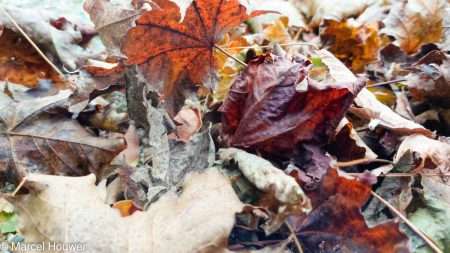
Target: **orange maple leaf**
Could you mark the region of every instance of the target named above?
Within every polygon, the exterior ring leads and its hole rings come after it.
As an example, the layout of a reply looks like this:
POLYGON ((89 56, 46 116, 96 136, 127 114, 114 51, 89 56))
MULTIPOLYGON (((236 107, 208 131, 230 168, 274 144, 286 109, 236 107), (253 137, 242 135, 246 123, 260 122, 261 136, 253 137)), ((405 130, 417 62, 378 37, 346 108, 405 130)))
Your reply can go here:
POLYGON ((136 23, 136 27, 130 29, 126 36, 122 50, 128 58, 126 64, 138 64, 143 67, 147 79, 152 82, 162 78, 165 82, 163 94, 168 95, 173 91, 176 82, 184 73, 193 83, 202 83, 207 77, 211 78, 216 65, 213 55, 213 49, 224 33, 251 17, 265 13, 264 11, 257 11, 247 14, 245 7, 240 4, 238 0, 194 0, 187 10, 184 19, 180 22, 181 15, 178 6, 171 1, 163 0, 154 1, 156 7, 140 16, 136 23), (155 76, 162 72, 165 77, 155 76), (165 70, 169 65, 169 70, 165 70))

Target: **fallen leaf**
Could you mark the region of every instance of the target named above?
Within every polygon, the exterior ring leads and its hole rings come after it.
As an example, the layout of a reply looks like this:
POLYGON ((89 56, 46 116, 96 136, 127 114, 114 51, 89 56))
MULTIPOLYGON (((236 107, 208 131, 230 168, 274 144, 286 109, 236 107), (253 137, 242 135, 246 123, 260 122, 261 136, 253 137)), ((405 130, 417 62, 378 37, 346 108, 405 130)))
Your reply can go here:
POLYGON ((363 118, 370 120, 369 127, 374 128, 379 125, 403 135, 407 134, 411 134, 418 133, 423 134, 427 136, 433 136, 432 132, 420 125, 401 116, 382 103, 377 99, 373 93, 366 89, 362 89, 361 91, 355 99, 355 102, 358 107, 351 108, 350 111, 363 118))
POLYGON ((122 200, 113 204, 113 207, 119 210, 122 217, 126 217, 131 215, 135 212, 141 209, 135 206, 132 200, 122 200))
MULTIPOLYGON (((450 204, 446 199, 444 194, 448 193, 449 185, 441 186, 441 190, 435 185, 443 182, 431 180, 423 176, 422 181, 423 190, 421 193, 423 199, 421 204, 418 209, 408 215, 408 219, 432 239, 443 252, 448 252, 450 249, 450 226, 449 222, 450 216, 450 204)), ((429 247, 420 239, 410 231, 408 233, 411 239, 411 243, 413 252, 419 252, 421 253, 430 252, 429 247)))
MULTIPOLYGON (((47 53, 52 53, 68 68, 72 70, 78 68, 85 60, 99 57, 105 52, 105 48, 98 37, 95 36, 95 29, 89 17, 82 7, 82 0, 67 1, 63 6, 52 0, 26 0, 18 1, 0 0, 0 5, 4 6, 5 11, 9 13, 23 30, 47 53)), ((16 30, 15 25, 4 15, 0 15, 0 22, 8 29, 16 30)))
POLYGON ((394 158, 394 163, 399 162, 402 157, 409 152, 417 156, 416 167, 415 169, 418 170, 425 168, 430 169, 435 169, 441 172, 450 172, 450 144, 448 143, 432 139, 422 135, 415 134, 406 137, 400 145, 396 154, 394 158))
POLYGON ((311 207, 309 200, 305 195, 303 191, 293 178, 284 173, 279 169, 272 165, 269 161, 257 156, 235 148, 229 148, 225 149, 219 149, 219 158, 224 161, 233 161, 237 163, 240 170, 246 178, 248 180, 260 190, 264 192, 268 192, 273 191, 276 199, 283 204, 293 205, 294 204, 299 206, 303 213, 309 212, 311 207))
POLYGON ((397 1, 392 7, 386 19, 383 21, 385 25, 381 32, 392 36, 396 39, 395 43, 403 49, 407 54, 416 53, 422 44, 429 43, 440 42, 444 31, 443 22, 448 4, 446 0, 429 0, 425 1, 419 0, 397 1))
MULTIPOLYGON (((406 236, 400 232, 398 223, 388 222, 371 228, 367 226, 359 208, 370 198, 370 187, 358 181, 339 177, 336 170, 330 170, 323 180, 320 188, 312 198, 314 209, 306 218, 296 222, 294 218, 291 219, 292 226, 304 252, 334 252, 338 250, 344 252, 408 252, 408 241, 406 236)), ((259 230, 258 224, 250 225, 246 219, 241 219, 238 213, 236 224, 229 238, 230 249, 237 250, 248 248, 261 248, 266 245, 276 244, 288 238, 290 234, 286 227, 271 235, 266 235, 259 230)))
POLYGON ((226 239, 234 221, 234 213, 241 209, 242 205, 236 196, 230 184, 229 180, 217 171, 211 169, 202 174, 193 174, 186 178, 183 188, 183 193, 179 196, 174 192, 169 192, 144 212, 136 211, 133 215, 122 218, 119 212, 103 202, 106 195, 104 185, 95 186, 96 178, 92 175, 76 178, 29 174, 28 180, 32 182, 47 185, 46 189, 38 193, 20 196, 14 199, 14 203, 18 207, 22 234, 28 242, 55 241, 64 243, 79 242, 85 244, 85 252, 92 253, 101 253, 144 252, 153 253, 222 252, 226 247, 226 239))
POLYGON ((122 139, 105 139, 94 136, 86 130, 76 121, 57 113, 57 108, 63 106, 72 92, 64 90, 56 95, 17 102, 0 93, 0 165, 2 177, 2 184, 8 183, 18 183, 20 179, 30 173, 37 173, 63 175, 78 176, 94 173, 100 178, 106 165, 126 146, 122 139))
MULTIPOLYGON (((341 69, 335 68, 330 71, 330 79, 323 82, 316 81, 308 77, 308 61, 300 60, 289 60, 288 58, 274 55, 263 55, 251 61, 248 66, 235 80, 227 98, 220 109, 223 114, 223 132, 229 145, 244 148, 255 148, 266 152, 287 155, 294 149, 296 144, 306 141, 323 143, 328 141, 358 91, 363 84, 355 78, 350 81, 344 76, 341 69), (296 89, 302 84, 307 88, 300 91, 296 89)), ((337 63, 323 57, 326 62, 331 65, 337 63)), ((332 58, 332 54, 321 51, 322 54, 332 58)), ((343 64, 339 63, 342 67, 348 71, 343 64)))
POLYGON ((340 21, 345 19, 351 16, 356 16, 361 13, 371 4, 376 1, 368 0, 348 0, 344 1, 336 0, 308 0, 302 1, 290 0, 295 3, 296 3, 299 9, 308 17, 310 21, 308 25, 311 27, 318 27, 322 21, 327 20, 331 20, 340 21))
POLYGON ((196 108, 182 108, 175 117, 174 121, 176 125, 176 139, 186 142, 188 142, 195 133, 199 131, 202 126, 202 118, 201 111, 196 108))
MULTIPOLYGON (((181 15, 178 7, 174 2, 163 0, 155 0, 154 2, 159 8, 144 13, 136 20, 136 27, 129 30, 122 49, 128 58, 126 64, 140 64, 145 70, 147 62, 156 61, 160 68, 165 68, 164 62, 169 63, 170 68, 165 86, 165 95, 170 94, 174 89, 175 83, 184 72, 193 83, 202 83, 208 75, 210 77, 216 65, 213 55, 214 47, 224 33, 230 29, 251 17, 261 14, 265 12, 257 12, 247 15, 245 8, 237 0, 219 1, 194 0, 187 10, 183 19, 180 24, 181 15)), ((153 64, 153 71, 166 73, 153 64)), ((152 72, 145 71, 148 79, 152 80, 151 76, 152 72)))
POLYGON ((64 87, 63 82, 60 77, 45 61, 28 42, 23 37, 9 29, 5 29, 0 37, 0 80, 3 80, 24 85, 28 87, 36 87, 41 79, 51 80, 56 86, 61 88, 64 87))
POLYGON ((354 71, 358 73, 363 72, 367 64, 376 61, 378 58, 378 52, 381 46, 382 41, 378 33, 378 26, 376 23, 372 24, 358 24, 355 20, 348 19, 340 22, 331 20, 324 23, 324 27, 321 33, 321 38, 325 45, 330 45, 329 50, 338 58, 342 61, 354 71))
POLYGON ((331 154, 337 157, 338 161, 342 161, 342 162, 355 160, 364 158, 369 160, 377 158, 377 155, 366 145, 348 120, 344 118, 338 126, 336 135, 332 139, 330 143, 328 144, 327 149, 331 154))
POLYGON ((99 33, 102 40, 105 45, 107 50, 111 55, 120 56, 122 55, 121 50, 123 39, 127 32, 133 25, 141 11, 136 8, 136 6, 133 6, 131 1, 109 0, 88 0, 84 2, 83 7, 89 15, 92 21, 95 25, 96 31, 99 33))

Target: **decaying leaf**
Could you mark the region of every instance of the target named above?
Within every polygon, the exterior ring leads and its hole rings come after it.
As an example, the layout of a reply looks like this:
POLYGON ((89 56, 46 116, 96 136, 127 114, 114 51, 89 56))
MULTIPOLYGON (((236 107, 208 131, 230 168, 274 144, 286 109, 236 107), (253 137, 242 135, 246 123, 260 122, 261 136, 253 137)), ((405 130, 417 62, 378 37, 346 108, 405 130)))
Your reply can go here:
POLYGON ((354 71, 358 73, 363 72, 367 64, 377 60, 378 56, 378 52, 381 46, 382 41, 378 33, 378 24, 359 24, 353 20, 348 20, 339 22, 331 20, 324 23, 325 27, 321 33, 321 37, 325 44, 330 46, 330 51, 354 71))
MULTIPOLYGON (((83 11, 82 4, 83 0, 77 0, 67 1, 63 4, 50 0, 24 0, 18 1, 0 0, 0 4, 14 19, 23 30, 37 43, 43 48, 48 49, 48 53, 53 52, 64 65, 70 69, 75 69, 84 62, 87 58, 97 58, 104 52, 105 48, 102 44, 99 38, 94 36, 95 34, 94 26, 90 20, 86 12, 83 11)), ((0 15, 0 22, 7 28, 15 30, 15 26, 8 17, 4 15, 0 15)))
MULTIPOLYGON (((421 182, 423 189, 421 193, 423 200, 419 208, 412 213, 408 215, 409 220, 427 234, 438 246, 443 252, 448 252, 450 249, 450 223, 448 222, 450 219, 450 203, 447 198, 449 191, 449 186, 442 183, 442 180, 437 178, 432 179, 424 177, 421 182)), ((426 253, 431 251, 425 243, 410 232, 408 233, 412 239, 411 242, 413 252, 426 253)))
POLYGON ((285 57, 267 54, 259 57, 251 61, 248 66, 235 81, 227 98, 224 102, 220 110, 223 114, 224 131, 229 145, 238 147, 259 149, 271 153, 282 153, 286 151, 291 152, 297 144, 303 141, 311 141, 321 143, 328 141, 355 96, 364 82, 360 82, 355 78, 352 83, 340 77, 341 73, 335 69, 330 72, 332 78, 324 82, 318 82, 308 77, 308 69, 309 61, 301 60, 290 60, 285 57), (300 85, 302 90, 297 90, 300 85))
POLYGON ((85 253, 116 253, 131 252, 152 253, 223 252, 226 247, 227 236, 233 225, 234 213, 241 209, 242 205, 236 196, 228 179, 215 170, 210 170, 202 174, 193 174, 186 179, 182 194, 178 197, 173 191, 167 194, 145 212, 138 211, 127 217, 120 217, 119 211, 104 203, 106 195, 104 185, 95 186, 95 177, 91 175, 84 177, 72 178, 30 174, 28 180, 35 183, 43 184, 48 187, 41 192, 17 197, 14 201, 19 210, 21 232, 28 242, 55 241, 64 243, 79 242, 85 244, 85 253))
POLYGON ((285 174, 279 169, 275 167, 268 161, 257 156, 235 148, 228 148, 219 150, 220 159, 224 161, 234 161, 238 164, 239 168, 245 177, 260 190, 264 192, 268 192, 272 191, 278 201, 283 204, 293 205, 294 204, 299 205, 303 212, 306 213, 310 211, 311 206, 309 200, 305 195, 303 191, 293 178, 285 174))
POLYGON ((159 7, 141 15, 136 22, 136 27, 129 30, 122 49, 128 58, 127 64, 139 64, 145 69, 147 63, 154 62, 147 67, 151 66, 151 70, 144 71, 148 80, 153 80, 151 72, 158 72, 167 73, 165 63, 170 65, 165 85, 165 95, 169 94, 173 91, 175 83, 184 72, 193 83, 202 83, 206 77, 210 77, 215 67, 215 61, 213 55, 214 46, 225 32, 251 17, 265 12, 254 12, 248 16, 245 7, 236 0, 220 1, 194 0, 187 10, 183 20, 179 23, 181 16, 178 6, 173 2, 165 0, 155 0, 154 3, 159 7))
MULTIPOLYGON (((312 196, 314 209, 305 219, 297 221, 293 218, 291 226, 294 228, 296 235, 300 242, 304 252, 375 252, 379 253, 386 252, 408 252, 407 236, 400 232, 398 224, 391 222, 386 223, 370 228, 366 224, 360 210, 361 206, 370 198, 370 187, 360 182, 343 178, 338 176, 336 170, 330 170, 325 177, 318 192, 312 196)), ((289 235, 288 230, 281 230, 270 236, 263 234, 257 224, 251 225, 248 218, 244 219, 237 214, 237 222, 230 236, 230 248, 234 250, 243 249, 250 247, 260 248, 266 245, 274 244, 286 239, 289 235)))
POLYGON ((446 172, 450 171, 450 144, 448 143, 436 140, 421 135, 415 134, 417 135, 412 135, 405 138, 399 147, 397 152, 394 158, 394 162, 398 162, 403 156, 409 152, 417 155, 418 158, 416 166, 417 170, 425 168, 430 169, 436 169, 441 172, 446 172))
POLYGON ((77 122, 57 111, 58 106, 62 106, 72 92, 65 90, 56 95, 17 102, 0 93, 0 161, 1 183, 17 183, 24 176, 29 173, 36 173, 77 176, 93 173, 101 177, 105 167, 125 146, 123 139, 105 139, 96 137, 90 133, 77 122), (55 112, 51 113, 53 108, 55 112))
POLYGON ((443 24, 443 20, 446 14, 446 7, 448 7, 448 2, 445 0, 429 0, 425 1, 421 0, 411 0, 407 1, 399 1, 395 3, 387 17, 384 21, 386 27, 381 31, 384 33, 392 36, 397 39, 395 41, 406 53, 416 53, 422 44, 429 43, 440 42, 444 31, 443 24))
POLYGON ((355 99, 355 103, 360 108, 351 108, 350 111, 354 113, 363 118, 370 120, 369 127, 375 128, 376 126, 380 125, 401 134, 405 134, 418 133, 423 134, 427 136, 432 136, 432 132, 420 125, 401 116, 382 103, 367 89, 363 89, 358 95, 355 99))
POLYGON ((59 76, 44 60, 28 42, 23 37, 6 28, 0 36, 0 80, 3 80, 25 85, 29 87, 36 87, 39 81, 45 79, 50 80, 58 86, 58 85, 62 86, 62 81, 59 76))
POLYGON ((99 33, 106 48, 110 54, 118 56, 122 55, 121 52, 122 41, 128 30, 132 27, 135 20, 140 12, 136 7, 132 5, 132 1, 104 0, 88 0, 84 2, 84 8, 89 14, 92 21, 95 25, 96 29, 99 33))
POLYGON ((191 137, 197 132, 199 131, 202 126, 202 115, 200 109, 196 108, 184 108, 178 112, 174 119, 176 125, 176 139, 186 142, 188 142, 191 137))

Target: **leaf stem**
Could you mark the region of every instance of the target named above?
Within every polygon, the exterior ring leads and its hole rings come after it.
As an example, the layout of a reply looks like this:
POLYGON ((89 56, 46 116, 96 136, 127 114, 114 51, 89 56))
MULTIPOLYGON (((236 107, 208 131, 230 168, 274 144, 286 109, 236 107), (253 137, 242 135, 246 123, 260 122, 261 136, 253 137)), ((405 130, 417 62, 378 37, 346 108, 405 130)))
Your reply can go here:
POLYGON ((371 191, 371 195, 381 202, 386 206, 394 213, 404 222, 410 227, 410 229, 414 231, 421 239, 425 241, 428 246, 436 253, 443 253, 443 251, 437 246, 435 242, 431 239, 417 227, 410 221, 398 210, 393 206, 386 200, 373 191, 371 191))
POLYGON ((362 158, 364 159, 360 159, 344 162, 336 162, 336 166, 343 168, 344 167, 349 167, 358 165, 371 163, 376 162, 391 164, 393 163, 392 161, 383 159, 370 159, 362 158))
POLYGON ((389 81, 376 83, 369 85, 366 86, 368 87, 374 87, 387 85, 396 83, 408 81, 404 78, 400 78, 400 79, 391 80, 389 81))
MULTIPOLYGON (((313 47, 313 48, 318 50, 319 49, 318 46, 312 43, 304 42, 295 42, 291 43, 279 44, 281 46, 288 46, 286 47, 295 46, 300 46, 304 45, 313 47)), ((273 46, 271 45, 255 45, 251 46, 247 46, 229 47, 224 48, 227 49, 249 49, 254 48, 257 46, 261 48, 270 48, 273 46)))
POLYGON ((54 70, 56 72, 60 75, 63 80, 65 80, 65 76, 64 75, 53 63, 40 49, 34 42, 18 24, 12 16, 2 7, 0 7, 0 9, 3 13, 12 23, 16 28, 25 38, 33 47, 39 54, 54 70))
POLYGON ((221 52, 234 60, 242 65, 246 67, 249 66, 246 63, 239 59, 234 56, 223 48, 215 44, 214 47, 215 48, 219 50, 221 52))
POLYGON ((285 223, 288 229, 291 234, 291 237, 293 234, 293 237, 292 238, 294 243, 296 247, 300 253, 304 253, 303 249, 298 239, 294 230, 290 224, 286 221, 285 223))

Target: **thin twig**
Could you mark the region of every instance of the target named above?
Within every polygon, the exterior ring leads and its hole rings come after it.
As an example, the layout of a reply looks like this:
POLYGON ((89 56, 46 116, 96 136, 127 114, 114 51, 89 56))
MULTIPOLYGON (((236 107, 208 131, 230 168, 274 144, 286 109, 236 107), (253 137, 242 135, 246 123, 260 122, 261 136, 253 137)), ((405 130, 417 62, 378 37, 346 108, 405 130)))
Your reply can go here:
POLYGON ((366 86, 368 87, 374 87, 387 85, 396 83, 408 81, 406 79, 402 78, 401 79, 397 79, 389 81, 376 83, 369 85, 366 86))
POLYGON ((294 235, 293 238, 292 238, 295 245, 299 252, 300 253, 304 253, 304 252, 300 243, 293 228, 292 227, 288 222, 285 222, 285 223, 291 234, 292 235, 294 235))
MULTIPOLYGON (((436 173, 390 173, 377 175, 376 177, 411 177, 418 176, 418 175, 426 177, 429 176, 431 177, 436 176, 450 176, 450 172, 448 173, 442 173, 438 172, 436 173)), ((345 172, 346 175, 357 177, 364 174, 365 173, 349 173, 345 172)))
MULTIPOLYGON (((278 44, 281 46, 300 46, 304 45, 313 47, 318 50, 319 49, 318 46, 312 43, 304 42, 296 42, 292 43, 278 44)), ((224 48, 227 49, 249 49, 257 47, 264 48, 270 48, 273 46, 269 45, 260 45, 262 46, 256 45, 252 45, 254 46, 247 46, 229 47, 224 48)))
POLYGON ((27 180, 26 176, 25 178, 24 176, 21 181, 14 191, 12 192, 11 196, 14 197, 20 190, 23 186, 27 180))
POLYGON ((25 38, 33 47, 46 62, 60 75, 63 80, 65 79, 65 77, 63 73, 58 69, 56 65, 55 66, 51 60, 46 56, 34 42, 18 24, 12 16, 2 7, 0 7, 0 9, 3 13, 12 23, 16 28, 25 38))
POLYGON ((344 162, 338 162, 337 161, 336 166, 343 168, 344 167, 349 167, 364 164, 372 163, 377 162, 382 163, 393 164, 393 162, 389 160, 381 159, 370 159, 362 158, 364 159, 360 159, 344 162))
POLYGON ((232 55, 232 54, 228 52, 223 48, 219 47, 221 46, 215 45, 214 44, 214 48, 218 49, 221 52, 234 60, 242 65, 246 67, 249 66, 246 63, 232 55))
POLYGON ((421 239, 425 241, 428 246, 436 253, 443 253, 433 240, 432 240, 423 232, 411 222, 398 210, 387 201, 376 193, 372 191, 371 190, 371 195, 381 202, 386 206, 394 213, 404 222, 410 227, 410 229, 414 231, 421 239))

